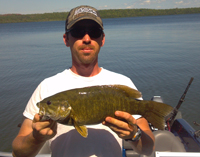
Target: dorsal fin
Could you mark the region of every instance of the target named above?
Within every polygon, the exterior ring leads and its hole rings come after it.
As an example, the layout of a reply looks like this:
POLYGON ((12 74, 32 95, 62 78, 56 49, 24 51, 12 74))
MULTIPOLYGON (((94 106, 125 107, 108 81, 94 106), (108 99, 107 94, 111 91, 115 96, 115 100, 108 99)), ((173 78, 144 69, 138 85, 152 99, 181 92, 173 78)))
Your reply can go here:
POLYGON ((127 96, 134 98, 137 98, 135 99, 140 98, 142 97, 142 96, 141 92, 138 91, 134 89, 124 85, 113 85, 113 87, 120 89, 125 92, 127 96))

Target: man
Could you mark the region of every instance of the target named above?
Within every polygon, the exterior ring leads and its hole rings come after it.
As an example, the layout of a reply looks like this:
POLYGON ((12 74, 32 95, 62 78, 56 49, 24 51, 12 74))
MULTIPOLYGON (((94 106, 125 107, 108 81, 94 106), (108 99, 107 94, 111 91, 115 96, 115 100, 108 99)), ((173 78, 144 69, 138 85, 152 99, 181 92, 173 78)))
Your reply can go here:
POLYGON ((88 130, 88 137, 84 138, 79 135, 73 126, 67 126, 59 124, 52 120, 46 121, 40 121, 40 117, 38 114, 39 110, 35 104, 45 98, 60 92, 71 89, 97 85, 102 85, 121 84, 137 89, 130 79, 125 76, 109 71, 98 66, 98 56, 100 49, 105 44, 105 35, 103 31, 103 24, 98 12, 95 8, 88 6, 80 6, 71 10, 66 20, 66 32, 63 36, 64 43, 68 47, 70 47, 72 59, 72 67, 52 77, 43 80, 32 95, 23 114, 25 118, 18 134, 13 143, 13 156, 35 156, 43 146, 46 141, 48 141, 52 152, 52 156, 112 156, 116 157, 122 155, 122 139, 128 140, 136 152, 149 155, 154 150, 154 137, 148 125, 148 122, 143 118, 136 119, 128 113, 119 111, 116 111, 115 115, 124 120, 119 120, 108 116, 102 124, 87 126, 88 130))

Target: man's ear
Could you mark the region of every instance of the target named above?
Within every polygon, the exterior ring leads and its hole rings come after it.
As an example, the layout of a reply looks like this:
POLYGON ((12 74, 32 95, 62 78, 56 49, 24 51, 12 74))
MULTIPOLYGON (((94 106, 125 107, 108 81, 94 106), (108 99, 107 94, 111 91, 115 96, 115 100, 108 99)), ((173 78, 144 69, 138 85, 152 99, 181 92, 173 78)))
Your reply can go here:
POLYGON ((63 40, 66 46, 69 47, 69 43, 68 39, 67 34, 63 34, 63 40))
POLYGON ((105 34, 103 32, 102 37, 102 43, 101 47, 103 47, 105 42, 105 34))

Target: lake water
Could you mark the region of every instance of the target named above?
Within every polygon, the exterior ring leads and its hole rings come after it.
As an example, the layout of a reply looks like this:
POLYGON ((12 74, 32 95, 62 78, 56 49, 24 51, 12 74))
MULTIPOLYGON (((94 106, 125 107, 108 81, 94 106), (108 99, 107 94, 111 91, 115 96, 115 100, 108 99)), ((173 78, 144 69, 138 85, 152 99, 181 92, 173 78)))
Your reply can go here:
MULTIPOLYGON (((185 119, 195 128, 200 129, 193 125, 193 121, 200 122, 200 34, 200 14, 192 14, 190 15, 180 15, 162 16, 140 17, 108 19, 103 19, 106 37, 106 42, 99 55, 99 65, 105 68, 125 75, 131 78, 135 84, 142 93, 144 99, 148 100, 155 95, 161 95, 165 103, 176 106, 188 83, 191 77, 195 78, 186 96, 185 101, 180 109, 185 119)), ((64 21, 56 22, 42 22, 24 23, 0 24, 0 151, 11 151, 11 143, 13 139, 17 134, 19 129, 17 126, 21 121, 22 117, 22 113, 32 93, 40 82, 45 78, 53 75, 71 66, 71 61, 70 50, 64 44, 62 40, 62 36, 64 32, 64 21)))

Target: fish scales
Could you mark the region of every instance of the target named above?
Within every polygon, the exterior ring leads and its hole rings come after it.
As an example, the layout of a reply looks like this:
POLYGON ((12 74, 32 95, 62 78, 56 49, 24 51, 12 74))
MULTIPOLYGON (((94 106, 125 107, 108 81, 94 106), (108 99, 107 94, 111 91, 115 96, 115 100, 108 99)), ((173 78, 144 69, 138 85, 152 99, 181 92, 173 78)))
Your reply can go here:
MULTIPOLYGON (((71 90, 65 93, 59 94, 57 99, 61 100, 65 102, 67 99, 67 102, 71 105, 73 109, 76 114, 78 124, 83 125, 94 124, 102 122, 108 115, 114 117, 114 113, 117 109, 118 110, 129 112, 133 114, 134 110, 136 110, 136 103, 134 108, 132 107, 128 107, 130 106, 129 99, 126 98, 127 93, 122 90, 118 90, 120 89, 110 86, 98 86, 96 87, 71 90)), ((50 98, 46 100, 50 100, 53 104, 53 102, 50 98)), ((54 100, 56 96, 55 94, 54 98, 54 100)), ((131 96, 135 97, 134 95, 131 96)))
POLYGON ((174 109, 170 106, 165 104, 152 101, 147 101, 143 100, 141 101, 135 100, 141 97, 141 93, 138 91, 126 86, 120 85, 104 85, 102 86, 96 86, 74 89, 62 92, 49 97, 41 101, 37 105, 40 109, 39 114, 48 117, 61 123, 67 125, 74 125, 78 132, 84 136, 85 133, 80 133, 86 128, 78 128, 85 125, 96 124, 101 123, 108 116, 115 117, 115 111, 123 111, 127 112, 131 114, 140 114, 156 127, 160 129, 164 129, 165 123, 165 117, 174 109))

